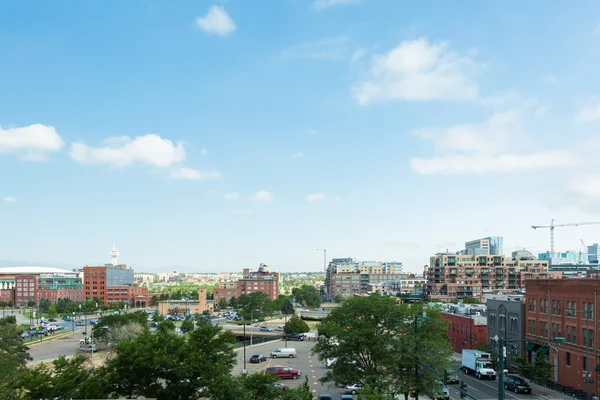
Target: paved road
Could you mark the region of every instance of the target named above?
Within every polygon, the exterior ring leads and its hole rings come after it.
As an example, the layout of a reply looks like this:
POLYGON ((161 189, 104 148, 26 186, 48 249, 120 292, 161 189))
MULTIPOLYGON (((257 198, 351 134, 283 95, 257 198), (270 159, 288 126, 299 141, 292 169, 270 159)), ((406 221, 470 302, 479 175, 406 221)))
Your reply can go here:
POLYGON ((50 361, 59 357, 60 355, 71 356, 75 355, 79 347, 79 342, 83 337, 81 328, 80 330, 76 330, 74 334, 38 344, 31 344, 29 352, 33 359, 33 363, 43 361, 50 361))

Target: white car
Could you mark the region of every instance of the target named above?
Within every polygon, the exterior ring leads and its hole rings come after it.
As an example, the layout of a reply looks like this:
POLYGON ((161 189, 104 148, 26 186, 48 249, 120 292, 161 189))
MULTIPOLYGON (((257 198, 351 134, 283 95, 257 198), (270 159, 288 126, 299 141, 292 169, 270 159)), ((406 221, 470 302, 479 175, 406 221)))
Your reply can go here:
POLYGON ((362 385, 360 384, 352 384, 354 385, 349 385, 345 386, 345 392, 353 395, 356 394, 362 389, 362 385))

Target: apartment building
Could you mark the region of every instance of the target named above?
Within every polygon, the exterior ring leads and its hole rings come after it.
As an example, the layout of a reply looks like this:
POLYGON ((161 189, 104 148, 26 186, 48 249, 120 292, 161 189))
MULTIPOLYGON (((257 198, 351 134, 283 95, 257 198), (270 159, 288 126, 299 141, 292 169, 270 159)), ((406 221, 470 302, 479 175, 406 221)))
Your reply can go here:
POLYGON ((37 304, 38 299, 37 292, 38 288, 37 277, 36 275, 31 274, 29 275, 17 275, 15 278, 15 288, 14 301, 16 306, 25 307, 31 301, 37 304))
POLYGON ((600 353, 598 349, 598 320, 597 315, 598 297, 600 290, 600 277, 582 278, 532 280, 527 282, 526 299, 526 335, 528 356, 532 359, 539 356, 547 357, 554 366, 555 379, 560 384, 579 390, 586 390, 586 378, 592 395, 600 393, 599 373, 600 369, 600 353))
POLYGON ((401 281, 404 275, 402 273, 402 263, 393 261, 389 262, 365 261, 358 262, 351 258, 344 258, 340 259, 333 259, 329 264, 326 273, 325 285, 328 297, 333 299, 337 296, 348 297, 367 294, 378 286, 387 282, 397 281, 401 281))
POLYGON ((257 271, 252 271, 248 268, 243 269, 243 277, 237 281, 223 282, 219 283, 219 288, 215 289, 213 293, 214 304, 218 304, 222 297, 228 301, 233 297, 237 298, 244 294, 246 295, 255 292, 261 292, 266 293, 271 300, 277 299, 279 295, 279 273, 275 272, 271 272, 267 265, 261 263, 257 271))
POLYGON ((431 257, 427 272, 428 283, 426 288, 427 294, 430 299, 446 300, 461 299, 472 297, 482 300, 485 293, 507 293, 524 288, 527 281, 534 279, 543 279, 553 277, 560 277, 559 273, 548 273, 548 260, 514 260, 503 255, 475 255, 445 252, 431 257))

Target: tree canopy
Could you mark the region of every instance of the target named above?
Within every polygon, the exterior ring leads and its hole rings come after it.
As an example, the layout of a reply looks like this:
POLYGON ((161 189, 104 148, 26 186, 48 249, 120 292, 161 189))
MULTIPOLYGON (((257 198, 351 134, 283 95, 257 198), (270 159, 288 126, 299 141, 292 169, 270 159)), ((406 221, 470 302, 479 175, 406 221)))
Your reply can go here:
POLYGON ((297 314, 293 314, 284 325, 284 333, 304 333, 309 332, 310 329, 307 323, 300 318, 297 314))
POLYGON ((321 298, 317 290, 314 286, 305 284, 298 288, 292 288, 292 296, 294 297, 295 301, 308 307, 319 307, 321 304, 321 298))
POLYGON ((439 379, 422 365, 437 369, 441 375, 449 364, 450 355, 452 351, 447 336, 446 324, 441 320, 440 310, 432 308, 426 308, 421 304, 398 304, 394 298, 384 297, 376 294, 366 297, 347 298, 342 305, 331 312, 319 326, 320 339, 313 349, 321 360, 336 358, 333 367, 322 380, 347 384, 360 383, 387 395, 409 394, 416 391, 424 392, 439 379), (416 382, 415 365, 419 365, 419 383, 416 382))
POLYGON ((31 358, 28 352, 28 347, 24 345, 20 336, 20 332, 17 326, 15 316, 11 315, 0 319, 0 393, 2 390, 2 384, 5 384, 14 378, 15 373, 24 368, 26 364, 31 358))

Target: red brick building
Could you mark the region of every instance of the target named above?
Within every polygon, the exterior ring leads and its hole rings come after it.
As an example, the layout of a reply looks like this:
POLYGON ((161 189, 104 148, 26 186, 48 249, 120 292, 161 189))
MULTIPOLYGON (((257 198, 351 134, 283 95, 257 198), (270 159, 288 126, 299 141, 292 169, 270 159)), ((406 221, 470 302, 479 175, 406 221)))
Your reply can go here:
POLYGON ((140 306, 145 306, 149 304, 150 298, 147 287, 143 287, 133 286, 134 271, 123 264, 118 265, 92 266, 86 266, 83 268, 84 278, 84 299, 99 299, 102 303, 107 304, 122 301, 128 303, 131 307, 140 306))
POLYGON ((239 298, 243 294, 249 294, 255 292, 263 292, 267 294, 271 300, 275 300, 279 295, 279 273, 275 272, 270 272, 269 268, 265 265, 261 264, 256 272, 250 272, 249 268, 243 269, 243 278, 235 282, 222 282, 219 288, 214 290, 213 294, 214 304, 218 304, 221 298, 225 298, 228 302, 233 297, 239 298))
POLYGON ((34 301, 37 305, 38 297, 37 298, 38 285, 37 276, 33 275, 17 275, 15 278, 15 293, 14 295, 15 305, 22 306, 22 307, 27 306, 28 301, 34 301))
POLYGON ((451 345, 455 352, 462 353, 462 349, 477 349, 482 344, 486 345, 487 339, 487 318, 482 316, 442 313, 442 319, 449 323, 448 330, 448 336, 451 345))
POLYGON ((532 359, 539 356, 548 356, 549 360, 555 367, 555 378, 561 384, 575 389, 586 390, 586 384, 583 376, 585 372, 589 373, 589 386, 591 395, 600 394, 599 373, 600 355, 598 349, 598 319, 596 313, 600 291, 600 278, 570 278, 566 279, 532 280, 527 282, 526 293, 526 335, 528 356, 532 359), (564 338, 564 343, 553 341, 557 337, 564 338))
POLYGON ((14 303, 14 289, 0 289, 0 301, 2 301, 9 302, 9 301, 14 303))
POLYGON ((84 299, 84 292, 83 288, 57 289, 44 289, 40 288, 37 292, 37 299, 47 299, 54 303, 56 303, 59 299, 63 298, 67 298, 74 301, 82 302, 84 299))

